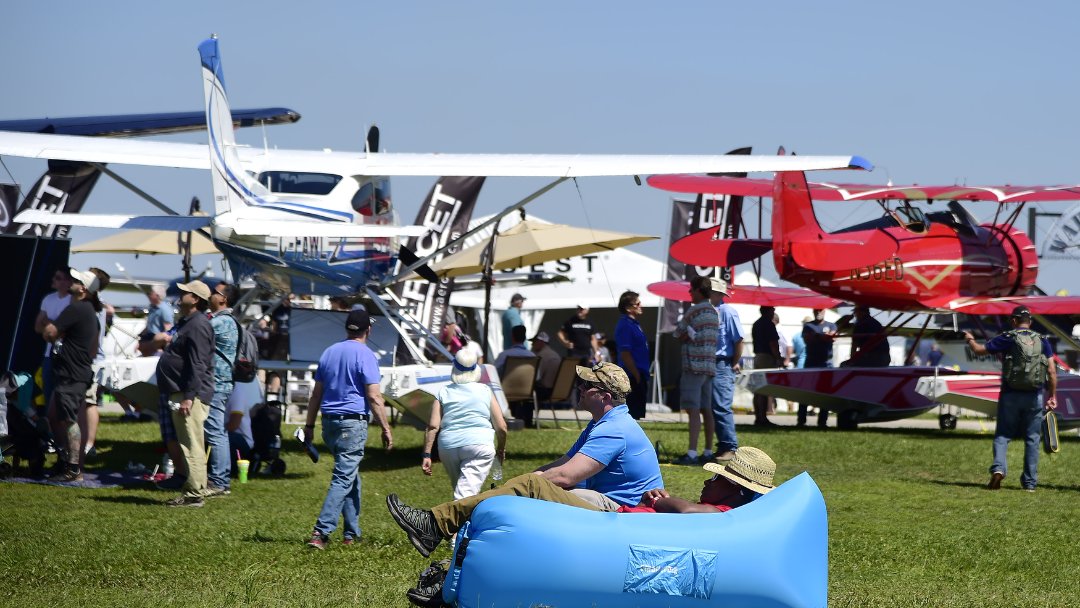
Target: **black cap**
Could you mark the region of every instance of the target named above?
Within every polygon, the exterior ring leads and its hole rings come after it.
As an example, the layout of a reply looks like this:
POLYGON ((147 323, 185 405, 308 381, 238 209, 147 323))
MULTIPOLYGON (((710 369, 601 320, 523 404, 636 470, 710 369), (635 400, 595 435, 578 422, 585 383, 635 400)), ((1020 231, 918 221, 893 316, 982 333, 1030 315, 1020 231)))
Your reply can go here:
POLYGON ((350 311, 345 324, 347 331, 355 333, 360 333, 367 330, 371 325, 371 321, 369 313, 366 310, 360 309, 350 311))
POLYGON ((1011 314, 1012 317, 1030 317, 1031 315, 1030 310, 1025 306, 1021 305, 1014 308, 1011 314))
POLYGON ((516 294, 513 294, 510 301, 513 303, 520 301, 524 301, 526 299, 523 295, 519 293, 514 293, 516 294))

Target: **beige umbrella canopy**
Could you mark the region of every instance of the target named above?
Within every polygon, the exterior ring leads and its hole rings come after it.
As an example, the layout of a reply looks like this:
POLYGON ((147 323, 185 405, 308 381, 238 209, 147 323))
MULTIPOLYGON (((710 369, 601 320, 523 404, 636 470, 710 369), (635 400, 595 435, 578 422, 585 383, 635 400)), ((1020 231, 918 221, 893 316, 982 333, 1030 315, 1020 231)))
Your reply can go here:
MULTIPOLYGON (((144 230, 126 230, 116 234, 71 248, 72 253, 116 253, 154 255, 180 254, 179 238, 183 235, 171 232, 144 230)), ((210 239, 199 233, 192 233, 192 255, 215 254, 220 253, 210 239)))
MULTIPOLYGON (((496 239, 494 249, 493 269, 519 268, 554 260, 611 250, 658 237, 629 234, 564 225, 525 220, 500 233, 496 239)), ((482 255, 487 246, 486 242, 441 259, 430 267, 441 277, 453 277, 484 272, 482 255)))

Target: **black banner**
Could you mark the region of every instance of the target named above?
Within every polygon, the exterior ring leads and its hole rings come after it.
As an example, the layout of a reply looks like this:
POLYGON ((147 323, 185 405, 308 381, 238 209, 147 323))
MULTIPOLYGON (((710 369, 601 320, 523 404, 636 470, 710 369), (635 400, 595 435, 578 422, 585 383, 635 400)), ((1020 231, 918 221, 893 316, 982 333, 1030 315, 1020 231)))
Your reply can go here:
MULTIPOLYGON (((31 209, 39 209, 59 213, 78 213, 81 209, 101 174, 100 170, 85 163, 49 160, 47 172, 35 183, 16 213, 31 209)), ((70 226, 47 226, 32 224, 20 224, 10 221, 3 227, 3 233, 63 238, 67 236, 70 226)))
POLYGON ((8 233, 8 228, 16 212, 20 190, 18 184, 0 184, 0 233, 8 233))
MULTIPOLYGON (((669 245, 686 236, 704 230, 722 228, 722 238, 729 239, 736 238, 741 224, 743 197, 721 195, 699 194, 695 201, 673 200, 673 208, 669 241, 669 245)), ((679 281, 688 281, 700 276, 716 276, 716 267, 689 266, 673 258, 669 252, 666 280, 679 281)), ((678 321, 690 304, 686 302, 666 300, 660 320, 660 333, 667 333, 674 330, 678 321)), ((730 284, 734 275, 732 268, 720 268, 720 276, 730 284)), ((749 155, 752 148, 742 148, 731 151, 727 154, 749 155)), ((731 177, 746 177, 745 173, 723 175, 731 177)))
MULTIPOLYGON (((415 224, 428 227, 428 231, 419 237, 409 238, 404 245, 422 259, 466 233, 479 193, 485 181, 485 177, 442 177, 436 182, 418 213, 415 224)), ((406 310, 436 336, 440 336, 445 323, 454 278, 444 278, 437 283, 422 280, 401 282, 393 288, 398 296, 403 300, 406 310)), ((429 264, 459 251, 455 246, 431 260, 429 264)), ((423 340, 418 340, 418 347, 424 348, 423 340)))

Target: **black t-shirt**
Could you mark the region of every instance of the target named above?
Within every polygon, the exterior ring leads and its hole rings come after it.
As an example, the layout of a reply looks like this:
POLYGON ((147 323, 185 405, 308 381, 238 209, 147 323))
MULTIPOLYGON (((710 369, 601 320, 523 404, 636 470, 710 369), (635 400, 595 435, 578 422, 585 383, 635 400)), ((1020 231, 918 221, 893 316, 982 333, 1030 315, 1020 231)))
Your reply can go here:
POLYGON ((64 309, 54 324, 61 337, 54 346, 53 363, 54 377, 57 383, 89 383, 92 379, 92 361, 97 352, 97 344, 99 332, 99 322, 92 304, 86 301, 74 301, 64 309))
POLYGON ((571 352, 586 355, 591 354, 592 348, 592 337, 595 332, 594 327, 590 320, 586 319, 581 319, 575 314, 566 321, 562 327, 563 332, 572 344, 571 352))
POLYGON ((829 367, 833 353, 833 340, 824 334, 827 332, 837 332, 837 326, 833 323, 825 321, 815 321, 804 324, 802 335, 806 345, 806 358, 804 367, 808 368, 829 367))
POLYGON ((755 354, 764 354, 775 355, 776 351, 772 348, 771 343, 775 342, 779 343, 779 335, 775 325, 771 318, 761 317, 752 325, 752 333, 753 349, 755 354))
MULTIPOLYGON (((862 350, 867 345, 878 337, 883 331, 883 326, 875 318, 870 317, 855 322, 853 327, 852 344, 855 349, 862 350)), ((891 362, 889 343, 887 337, 881 337, 871 348, 869 352, 864 353, 854 361, 855 365, 878 367, 888 366, 891 362)))

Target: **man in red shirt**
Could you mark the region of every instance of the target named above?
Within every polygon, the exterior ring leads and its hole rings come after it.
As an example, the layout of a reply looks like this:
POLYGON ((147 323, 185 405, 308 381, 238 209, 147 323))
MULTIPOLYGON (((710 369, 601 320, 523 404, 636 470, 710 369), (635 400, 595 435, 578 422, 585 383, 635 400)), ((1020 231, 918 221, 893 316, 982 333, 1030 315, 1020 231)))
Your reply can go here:
POLYGON ((772 490, 776 464, 764 451, 753 447, 740 447, 735 450, 735 456, 724 464, 708 462, 702 468, 713 473, 713 477, 705 481, 698 503, 672 496, 665 489, 653 489, 644 493, 638 506, 619 508, 619 513, 697 513, 724 512, 751 502, 755 498, 772 490))

